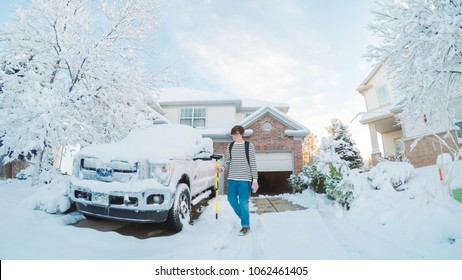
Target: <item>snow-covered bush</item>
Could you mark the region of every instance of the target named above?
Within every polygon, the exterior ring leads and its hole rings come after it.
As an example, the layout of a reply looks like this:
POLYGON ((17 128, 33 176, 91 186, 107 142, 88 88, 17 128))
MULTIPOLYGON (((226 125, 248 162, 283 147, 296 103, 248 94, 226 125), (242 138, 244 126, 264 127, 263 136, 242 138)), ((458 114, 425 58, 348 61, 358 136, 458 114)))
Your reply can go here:
POLYGON ((31 177, 32 177, 34 168, 35 167, 31 165, 17 173, 16 175, 16 179, 21 180, 26 180, 31 177))
POLYGON ((336 118, 331 118, 331 125, 327 129, 331 136, 334 141, 334 145, 335 153, 339 155, 340 159, 346 161, 349 169, 359 169, 363 168, 363 159, 358 148, 354 146, 357 145, 356 144, 352 137, 351 133, 349 131, 347 126, 343 124, 341 120, 336 118))
POLYGON ((290 187, 292 188, 294 193, 299 193, 308 188, 307 180, 308 182, 307 174, 307 170, 309 166, 305 164, 302 168, 300 173, 298 175, 292 174, 290 176, 287 180, 290 187))
POLYGON ((318 171, 317 165, 319 160, 316 156, 314 159, 313 157, 312 163, 307 170, 308 183, 308 187, 311 189, 316 193, 326 193, 326 176, 318 171))
POLYGON ((318 172, 324 175, 326 179, 325 182, 325 188, 327 197, 338 202, 348 210, 350 204, 354 199, 354 185, 344 180, 350 173, 349 163, 340 156, 337 152, 338 141, 334 140, 332 137, 322 138, 321 149, 323 152, 319 157, 319 162, 317 168, 318 172))
POLYGON ((348 210, 353 202, 361 193, 361 188, 364 183, 364 179, 360 177, 359 172, 352 171, 347 175, 344 176, 339 182, 334 185, 328 185, 326 189, 328 197, 336 201, 348 210))
POLYGON ((317 171, 317 164, 318 160, 316 156, 311 160, 311 165, 303 165, 301 172, 297 175, 292 174, 288 180, 289 185, 293 188, 294 192, 302 192, 303 190, 310 189, 317 193, 325 193, 325 181, 326 179, 324 175, 317 171))
POLYGON ((310 189, 319 194, 326 194, 328 198, 334 200, 348 210, 352 202, 357 196, 358 192, 355 191, 356 185, 352 174, 360 174, 356 171, 352 172, 349 167, 349 163, 341 158, 336 149, 338 146, 339 141, 335 140, 331 137, 326 138, 324 136, 320 147, 321 153, 313 157, 310 165, 305 165, 302 169, 300 174, 291 176, 288 180, 289 184, 294 190, 294 192, 302 192, 303 190, 310 189))
POLYGON ((54 214, 58 214, 63 213, 70 209, 71 205, 71 202, 68 195, 68 189, 70 176, 62 175, 60 176, 55 176, 53 180, 50 184, 40 184, 34 187, 36 191, 30 198, 26 200, 26 206, 32 209, 37 210, 41 210, 47 213, 54 214))
POLYGON ((355 185, 349 178, 351 172, 343 173, 336 168, 332 165, 330 165, 330 171, 328 176, 326 176, 325 191, 328 198, 336 201, 340 204, 348 210, 351 202, 355 199, 355 193, 354 191, 355 185))
POLYGON ((371 182, 373 188, 378 189, 384 189, 389 188, 397 189, 403 184, 404 184, 410 180, 414 174, 414 167, 410 163, 406 162, 397 162, 381 161, 368 172, 368 178, 371 182))
POLYGON ((377 156, 376 158, 378 162, 386 161, 395 162, 409 162, 409 160, 405 155, 404 153, 400 153, 400 154, 392 156, 385 157, 377 156))

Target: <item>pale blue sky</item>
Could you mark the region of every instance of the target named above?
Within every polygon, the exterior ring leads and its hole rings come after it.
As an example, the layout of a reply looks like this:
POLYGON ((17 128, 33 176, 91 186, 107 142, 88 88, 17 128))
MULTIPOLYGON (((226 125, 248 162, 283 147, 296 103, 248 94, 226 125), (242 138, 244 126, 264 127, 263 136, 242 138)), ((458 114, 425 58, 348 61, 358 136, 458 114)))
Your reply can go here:
MULTIPOLYGON (((365 54, 367 46, 373 43, 372 32, 366 28, 372 19, 370 10, 376 7, 375 0, 198 0, 164 0, 159 19, 159 27, 154 35, 160 55, 152 63, 156 70, 171 63, 179 65, 179 72, 184 78, 182 86, 200 90, 217 91, 238 96, 288 103, 291 107, 289 115, 313 131, 320 138, 327 135, 326 128, 334 115, 339 118, 348 126, 364 156, 370 152, 368 129, 356 121, 349 123, 357 113, 365 110, 364 99, 357 93, 356 88, 370 72, 372 65, 360 56, 365 54)), ((16 1, 0 0, 0 24, 4 22, 11 12, 11 5, 15 5, 16 1)))

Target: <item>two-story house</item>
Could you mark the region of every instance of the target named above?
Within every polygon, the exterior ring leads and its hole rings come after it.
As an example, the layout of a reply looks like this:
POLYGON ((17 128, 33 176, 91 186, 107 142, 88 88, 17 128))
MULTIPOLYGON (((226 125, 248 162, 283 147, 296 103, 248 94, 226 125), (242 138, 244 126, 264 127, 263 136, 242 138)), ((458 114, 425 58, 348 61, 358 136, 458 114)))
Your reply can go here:
POLYGON ((366 111, 361 117, 359 122, 369 127, 370 137, 372 150, 371 155, 372 165, 377 164, 377 157, 394 157, 402 154, 416 167, 426 166, 435 164, 437 156, 448 150, 431 134, 434 133, 442 138, 449 130, 456 142, 456 143, 447 142, 453 146, 461 146, 462 140, 462 123, 462 100, 452 104, 455 111, 456 117, 455 123, 449 121, 449 116, 448 112, 441 112, 442 116, 432 127, 428 127, 426 117, 422 116, 421 120, 413 123, 404 121, 398 125, 397 115, 400 111, 400 102, 392 85, 390 80, 386 77, 386 63, 381 63, 376 66, 359 86, 357 90, 364 98, 366 106, 366 111), (417 138, 419 141, 416 146, 414 143, 417 138))
MULTIPOLYGON (((303 166, 302 140, 309 133, 308 129, 287 115, 290 107, 288 104, 243 98, 236 98, 221 94, 181 88, 162 89, 159 102, 151 105, 162 117, 159 123, 179 123, 192 126, 201 130, 203 135, 213 139, 215 153, 224 155, 228 144, 232 141, 230 130, 236 124, 242 125, 245 129, 244 139, 252 142, 255 146, 260 187, 259 193, 277 193, 292 192, 287 180, 292 173, 298 174, 303 166)), ((23 168, 16 170, 12 164, 2 166, 1 177, 12 177, 23 168)), ((61 160, 61 155, 57 152, 55 166, 59 167, 61 160)), ((220 186, 224 186, 223 176, 220 176, 221 180, 220 186)))
POLYGON ((289 108, 288 104, 249 99, 234 98, 226 95, 182 88, 171 88, 162 90, 159 102, 164 117, 172 123, 179 123, 189 125, 201 130, 204 136, 213 139, 215 153, 225 155, 227 146, 232 140, 230 133, 231 128, 237 124, 242 125, 245 129, 244 139, 253 143, 255 147, 261 193, 276 193, 291 192, 287 180, 292 173, 298 174, 303 164, 302 140, 309 133, 308 129, 287 115, 289 108))

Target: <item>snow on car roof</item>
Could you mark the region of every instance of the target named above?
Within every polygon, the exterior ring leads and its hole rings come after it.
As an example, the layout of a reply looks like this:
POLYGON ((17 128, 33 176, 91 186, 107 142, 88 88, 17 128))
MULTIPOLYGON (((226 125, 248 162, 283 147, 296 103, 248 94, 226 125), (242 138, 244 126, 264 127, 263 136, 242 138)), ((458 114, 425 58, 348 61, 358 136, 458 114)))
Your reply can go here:
POLYGON ((133 131, 124 139, 118 143, 94 145, 83 148, 77 156, 80 157, 95 157, 105 162, 109 162, 112 160, 123 160, 132 163, 142 160, 159 161, 163 161, 171 159, 189 159, 200 152, 202 145, 201 146, 202 135, 199 131, 190 126, 174 124, 160 124, 149 128, 139 129, 133 131))

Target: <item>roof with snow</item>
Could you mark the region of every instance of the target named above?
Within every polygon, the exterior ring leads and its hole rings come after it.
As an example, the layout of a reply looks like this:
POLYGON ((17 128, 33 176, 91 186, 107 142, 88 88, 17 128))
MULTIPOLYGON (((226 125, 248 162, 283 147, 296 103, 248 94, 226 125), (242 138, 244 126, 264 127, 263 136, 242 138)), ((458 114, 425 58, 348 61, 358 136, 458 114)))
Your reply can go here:
POLYGON ((363 94, 365 90, 366 90, 372 87, 369 83, 371 80, 382 67, 385 63, 385 61, 380 63, 379 63, 376 65, 375 66, 369 74, 361 83, 357 88, 357 91, 361 94, 363 94))
POLYGON ((291 128, 285 131, 286 136, 300 137, 304 137, 310 133, 310 130, 304 126, 274 107, 266 106, 267 107, 262 107, 241 121, 239 124, 245 128, 252 124, 266 114, 268 114, 282 123, 291 128))
MULTIPOLYGON (((310 133, 310 130, 277 109, 273 107, 262 107, 253 113, 242 120, 238 124, 247 129, 245 131, 244 136, 249 136, 253 135, 253 130, 247 128, 249 126, 265 115, 268 114, 290 128, 284 131, 286 136, 293 137, 297 139, 301 139, 310 133)), ((205 137, 210 137, 214 139, 227 139, 231 138, 230 132, 230 128, 217 128, 209 129, 199 129, 205 137)))
MULTIPOLYGON (((293 119, 286 115, 290 107, 287 103, 272 102, 247 98, 240 98, 233 95, 178 87, 176 88, 165 88, 161 90, 160 98, 158 102, 162 106, 197 105, 218 105, 231 104, 235 106, 237 110, 244 111, 255 111, 238 123, 245 128, 253 123, 266 114, 270 114, 274 118, 278 120, 291 129, 285 130, 285 135, 292 137, 302 138, 311 132, 305 127, 293 119)), ((210 137, 214 139, 227 139, 231 138, 229 128, 206 128, 200 130, 205 137, 210 137)), ((250 129, 246 129, 245 136, 251 136, 254 132, 250 129)))
POLYGON ((269 106, 276 108, 284 112, 288 111, 290 107, 288 103, 273 102, 247 98, 241 98, 230 94, 226 94, 218 92, 212 92, 178 87, 176 88, 165 88, 161 90, 160 97, 158 101, 161 106, 182 105, 194 105, 231 104, 235 104, 238 110, 249 110, 269 106))

